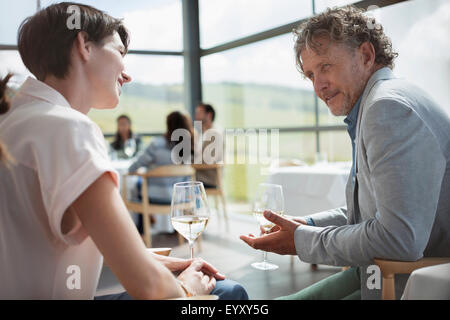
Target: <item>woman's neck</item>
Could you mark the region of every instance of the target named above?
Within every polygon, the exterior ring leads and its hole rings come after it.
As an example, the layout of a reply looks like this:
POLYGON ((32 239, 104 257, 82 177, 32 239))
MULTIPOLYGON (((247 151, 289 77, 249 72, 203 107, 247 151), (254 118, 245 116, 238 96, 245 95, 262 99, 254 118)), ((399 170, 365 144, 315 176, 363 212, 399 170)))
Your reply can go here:
POLYGON ((125 141, 129 139, 130 138, 132 137, 129 135, 129 132, 124 132, 126 133, 119 132, 119 133, 121 137, 122 141, 125 141))
POLYGON ((86 82, 80 80, 80 77, 57 78, 52 75, 50 75, 45 78, 43 82, 57 91, 66 99, 72 108, 84 114, 88 113, 92 106, 90 91, 86 83, 86 82))

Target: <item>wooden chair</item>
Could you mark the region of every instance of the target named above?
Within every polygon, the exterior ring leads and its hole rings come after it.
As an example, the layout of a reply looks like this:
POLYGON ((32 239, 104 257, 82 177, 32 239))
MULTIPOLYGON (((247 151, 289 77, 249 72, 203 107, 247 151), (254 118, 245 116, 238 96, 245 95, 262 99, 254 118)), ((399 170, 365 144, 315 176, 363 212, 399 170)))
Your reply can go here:
POLYGON ((224 164, 192 164, 192 166, 196 171, 207 170, 216 170, 216 179, 215 188, 205 188, 205 193, 206 191, 207 196, 213 196, 215 201, 215 206, 218 213, 219 213, 218 200, 220 199, 222 206, 227 229, 228 229, 228 221, 226 204, 225 195, 223 184, 223 170, 224 164))
MULTIPOLYGON (((121 191, 123 200, 128 210, 142 214, 143 218, 144 242, 149 249, 151 246, 150 221, 150 216, 153 214, 170 214, 171 204, 165 205, 151 204, 148 197, 148 193, 147 178, 164 177, 175 177, 190 176, 193 181, 195 178, 195 170, 189 165, 166 165, 151 170, 144 173, 127 173, 122 176, 122 187, 121 191), (142 183, 141 194, 142 202, 135 202, 127 199, 127 176, 138 176, 142 177, 142 183)), ((178 234, 179 243, 182 244, 183 240, 182 236, 178 234)))
POLYGON ((415 270, 421 268, 446 263, 450 263, 450 257, 426 257, 428 258, 423 258, 417 261, 412 262, 396 261, 380 259, 374 259, 375 264, 379 267, 382 275, 382 300, 395 300, 395 289, 394 274, 410 274, 415 270))

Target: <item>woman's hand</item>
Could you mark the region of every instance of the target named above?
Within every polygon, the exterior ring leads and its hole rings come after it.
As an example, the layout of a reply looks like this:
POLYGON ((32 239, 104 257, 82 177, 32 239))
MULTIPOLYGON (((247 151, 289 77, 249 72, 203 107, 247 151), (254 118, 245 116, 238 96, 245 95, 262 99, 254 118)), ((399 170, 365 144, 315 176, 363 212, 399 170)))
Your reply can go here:
POLYGON ((202 265, 201 272, 208 275, 213 277, 218 280, 222 280, 225 279, 225 276, 219 272, 216 268, 209 263, 200 258, 192 259, 185 259, 170 257, 163 256, 154 254, 154 257, 165 265, 170 271, 175 272, 181 272, 191 266, 196 260, 201 261, 202 265))
POLYGON ((191 294, 196 295, 206 295, 210 293, 214 289, 216 282, 216 278, 201 271, 205 269, 209 269, 206 262, 201 259, 194 259, 188 268, 187 268, 178 276, 178 280, 180 280, 191 294))

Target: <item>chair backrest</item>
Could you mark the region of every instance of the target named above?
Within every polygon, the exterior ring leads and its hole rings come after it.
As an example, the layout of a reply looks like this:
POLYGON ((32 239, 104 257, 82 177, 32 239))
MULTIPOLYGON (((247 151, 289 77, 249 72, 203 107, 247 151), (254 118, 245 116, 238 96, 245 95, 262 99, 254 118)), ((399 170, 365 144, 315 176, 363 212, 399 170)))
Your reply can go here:
POLYGON ((215 176, 217 188, 222 190, 223 179, 222 168, 225 166, 222 164, 192 164, 191 166, 196 170, 194 171, 211 170, 215 170, 216 172, 216 176, 215 176))
POLYGON ((196 170, 203 170, 218 169, 223 168, 224 165, 222 164, 192 164, 191 166, 196 170))
POLYGON ((172 177, 189 176, 194 177, 195 175, 195 170, 189 165, 164 165, 166 166, 161 166, 154 169, 152 169, 146 172, 143 176, 148 177, 172 177))

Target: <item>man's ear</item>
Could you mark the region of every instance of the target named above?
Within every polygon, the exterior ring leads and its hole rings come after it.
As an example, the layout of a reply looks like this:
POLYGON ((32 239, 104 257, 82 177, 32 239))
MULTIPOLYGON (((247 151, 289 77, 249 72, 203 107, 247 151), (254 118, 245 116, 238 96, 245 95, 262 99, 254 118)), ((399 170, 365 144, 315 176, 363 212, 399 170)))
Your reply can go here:
POLYGON ((375 63, 375 50, 373 45, 371 42, 365 41, 367 42, 364 42, 360 45, 359 50, 362 55, 364 66, 368 68, 372 68, 372 67, 375 63))
POLYGON ((83 62, 84 61, 88 61, 92 52, 92 48, 93 44, 92 41, 89 41, 89 38, 86 32, 82 31, 77 34, 74 45, 76 51, 80 56, 83 62))

